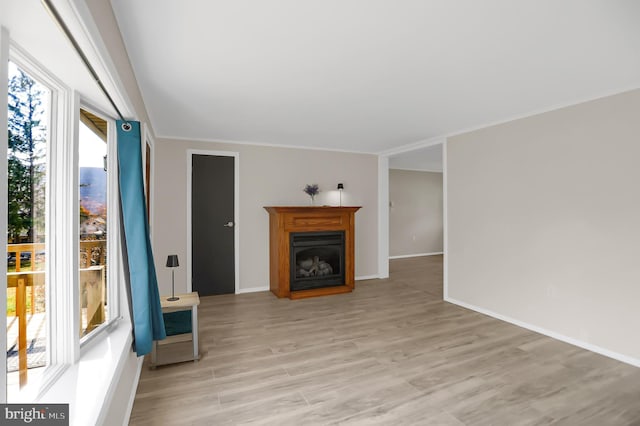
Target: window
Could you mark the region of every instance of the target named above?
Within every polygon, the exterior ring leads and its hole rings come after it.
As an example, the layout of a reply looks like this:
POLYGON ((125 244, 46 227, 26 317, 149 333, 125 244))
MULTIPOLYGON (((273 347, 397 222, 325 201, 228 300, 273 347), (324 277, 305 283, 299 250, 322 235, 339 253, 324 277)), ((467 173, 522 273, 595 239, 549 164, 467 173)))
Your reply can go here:
POLYGON ((6 368, 7 402, 25 402, 33 399, 57 379, 65 368, 81 359, 85 348, 107 336, 104 332, 119 316, 119 296, 117 282, 121 272, 119 238, 108 238, 109 231, 119 233, 115 121, 88 107, 80 107, 79 97, 15 46, 12 50, 8 71, 8 148, 2 160, 6 162, 8 174, 5 184, 7 189, 7 234, 3 235, 7 256, 7 287, 6 368))
POLYGON ((80 338, 84 338, 102 324, 109 321, 109 302, 107 284, 107 258, 108 202, 107 198, 108 178, 107 157, 108 125, 107 121, 84 109, 80 109, 78 156, 79 176, 79 281, 80 316, 80 338))
POLYGON ((50 279, 47 266, 48 261, 49 231, 47 224, 49 169, 48 165, 49 147, 49 123, 48 118, 51 108, 51 90, 14 63, 9 62, 8 97, 7 206, 7 306, 7 382, 9 390, 23 387, 33 378, 39 376, 50 361, 48 342, 48 298, 50 279))

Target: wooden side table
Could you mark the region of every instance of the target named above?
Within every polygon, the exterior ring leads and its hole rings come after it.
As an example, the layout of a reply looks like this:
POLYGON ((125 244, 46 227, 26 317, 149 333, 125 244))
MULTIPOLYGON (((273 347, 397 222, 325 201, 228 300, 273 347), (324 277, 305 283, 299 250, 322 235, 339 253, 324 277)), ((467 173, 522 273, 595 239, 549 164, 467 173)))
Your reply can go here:
POLYGON ((197 292, 181 294, 176 295, 179 299, 175 301, 168 301, 169 296, 160 297, 162 312, 165 313, 180 311, 191 310, 191 333, 187 333, 170 336, 163 340, 153 342, 151 358, 151 368, 155 368, 156 366, 187 361, 195 361, 199 360, 198 335, 198 316, 197 312, 199 303, 199 296, 197 292), (181 342, 192 341, 193 345, 193 356, 190 358, 175 360, 159 363, 157 361, 157 347, 169 344, 181 342))

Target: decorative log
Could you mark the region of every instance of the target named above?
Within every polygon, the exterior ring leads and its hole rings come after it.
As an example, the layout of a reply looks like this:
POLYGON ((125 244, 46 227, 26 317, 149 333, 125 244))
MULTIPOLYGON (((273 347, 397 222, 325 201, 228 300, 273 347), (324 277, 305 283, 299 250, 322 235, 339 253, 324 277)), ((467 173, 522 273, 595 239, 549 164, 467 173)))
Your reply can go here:
POLYGON ((309 270, 309 274, 314 276, 317 275, 319 261, 319 257, 318 256, 314 256, 313 261, 313 263, 310 269, 309 270))

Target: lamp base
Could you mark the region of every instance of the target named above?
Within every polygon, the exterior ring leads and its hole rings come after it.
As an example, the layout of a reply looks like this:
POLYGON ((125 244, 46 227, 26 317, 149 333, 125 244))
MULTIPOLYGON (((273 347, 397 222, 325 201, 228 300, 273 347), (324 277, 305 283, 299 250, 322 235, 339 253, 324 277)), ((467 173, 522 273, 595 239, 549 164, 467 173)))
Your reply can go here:
POLYGON ((166 299, 168 300, 166 301, 176 301, 180 299, 179 297, 170 297, 166 299))

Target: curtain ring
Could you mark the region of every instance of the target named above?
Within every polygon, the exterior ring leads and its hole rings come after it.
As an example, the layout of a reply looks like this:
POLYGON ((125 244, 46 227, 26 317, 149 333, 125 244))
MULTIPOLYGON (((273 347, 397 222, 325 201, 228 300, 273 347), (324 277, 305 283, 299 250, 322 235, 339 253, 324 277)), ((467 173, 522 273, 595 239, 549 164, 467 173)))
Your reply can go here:
POLYGON ((130 123, 126 122, 123 122, 121 126, 122 130, 127 132, 131 130, 132 129, 132 125, 130 123))

